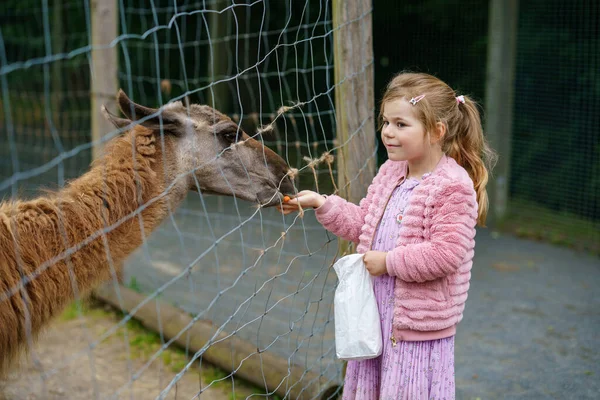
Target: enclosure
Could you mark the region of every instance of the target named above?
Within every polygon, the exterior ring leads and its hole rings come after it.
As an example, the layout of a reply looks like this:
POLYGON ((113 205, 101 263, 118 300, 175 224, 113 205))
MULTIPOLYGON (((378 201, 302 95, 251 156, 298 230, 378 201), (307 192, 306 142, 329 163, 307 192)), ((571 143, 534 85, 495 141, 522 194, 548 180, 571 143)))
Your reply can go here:
MULTIPOLYGON (((460 94, 468 94, 480 103, 486 136, 500 157, 489 183, 491 215, 488 228, 477 230, 481 267, 473 279, 498 279, 498 287, 536 282, 545 271, 561 283, 568 264, 573 265, 572 278, 597 282, 600 250, 600 64, 599 5, 592 0, 510 1, 488 0, 406 2, 321 0, 189 1, 165 0, 4 0, 0 6, 0 194, 4 201, 33 198, 63 187, 86 172, 92 161, 106 156, 105 145, 123 133, 104 118, 101 105, 116 113, 116 92, 121 88, 136 102, 152 108, 175 102, 207 104, 232 118, 250 136, 276 152, 295 170, 295 186, 360 201, 386 154, 377 133, 379 102, 386 83, 400 70, 424 71, 440 77, 460 94), (528 272, 519 278, 503 275, 514 271, 528 272), (516 240, 515 236, 558 246, 516 240), (551 263, 562 259, 565 269, 551 263)), ((133 398, 132 389, 144 375, 160 371, 152 398, 209 397, 219 382, 243 379, 257 388, 250 396, 278 398, 334 398, 341 394, 345 364, 335 357, 333 300, 337 279, 331 266, 338 257, 354 250, 321 227, 312 210, 287 216, 233 197, 216 196, 192 191, 126 261, 122 282, 113 281, 93 292, 94 298, 122 312, 112 325, 49 365, 36 360, 36 351, 27 356, 38 368, 29 390, 34 399, 52 396, 48 384, 82 359, 90 366, 84 379, 93 398, 133 398), (127 369, 122 384, 107 386, 96 363, 95 349, 110 340, 123 343, 127 369), (127 337, 130 319, 157 333, 160 345, 140 363, 127 337), (183 349, 185 362, 176 365, 164 355, 172 348, 183 349), (215 365, 226 373, 208 380, 201 371, 215 365), (191 390, 184 375, 202 375, 191 390)), ((484 367, 491 362, 472 354, 488 354, 480 350, 457 354, 457 398, 561 398, 565 384, 548 394, 541 389, 551 378, 537 378, 539 385, 511 384, 520 378, 484 367), (487 383, 471 384, 471 372, 460 372, 462 364, 472 364, 487 383), (497 389, 509 380, 504 393, 497 389)), ((557 372, 567 381, 578 381, 573 376, 598 374, 597 340, 590 333, 599 327, 598 296, 587 289, 572 296, 573 321, 590 328, 565 340, 569 356, 588 348, 591 357, 581 362, 568 359, 557 372)), ((485 297, 511 298, 508 287, 503 295, 475 280, 473 299, 467 304, 465 332, 485 332, 490 323, 479 316, 500 312, 485 297)), ((578 399, 597 394, 598 384, 582 381, 578 399)), ((505 306, 508 311, 531 309, 524 293, 520 303, 505 306)), ((83 325, 85 309, 77 301, 71 310, 83 325)), ((0 302, 11 300, 14 287, 0 290, 0 302)), ((558 329, 542 314, 539 329, 558 329)), ((496 341, 510 342, 508 332, 496 341)), ((233 384, 231 398, 240 397, 233 384)), ((63 398, 77 398, 66 391, 63 398)))

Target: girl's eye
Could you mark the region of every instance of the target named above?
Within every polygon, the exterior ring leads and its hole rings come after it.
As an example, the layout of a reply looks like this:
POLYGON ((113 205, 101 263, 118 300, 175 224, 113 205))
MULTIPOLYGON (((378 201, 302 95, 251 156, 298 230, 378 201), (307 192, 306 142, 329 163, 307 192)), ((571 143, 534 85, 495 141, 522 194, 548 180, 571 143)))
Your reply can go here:
POLYGON ((397 124, 396 124, 398 128, 401 128, 405 126, 405 124, 401 122, 397 122, 397 124))
POLYGON ((390 123, 388 121, 383 121, 383 126, 386 126, 390 123))

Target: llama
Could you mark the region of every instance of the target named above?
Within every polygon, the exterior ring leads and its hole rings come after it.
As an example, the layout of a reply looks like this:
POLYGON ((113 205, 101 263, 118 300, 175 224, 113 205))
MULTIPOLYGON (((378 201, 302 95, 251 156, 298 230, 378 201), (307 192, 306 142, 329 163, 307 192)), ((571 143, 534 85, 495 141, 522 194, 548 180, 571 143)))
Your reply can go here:
POLYGON ((120 274, 110 266, 119 266, 142 242, 183 200, 189 190, 199 190, 203 193, 233 196, 265 206, 279 205, 284 193, 294 193, 289 167, 281 157, 244 133, 231 119, 208 106, 192 104, 186 107, 180 102, 173 102, 156 110, 133 103, 121 89, 117 96, 118 105, 126 118, 117 117, 103 108, 104 115, 118 128, 126 130, 124 134, 108 142, 103 156, 92 163, 89 171, 59 191, 30 201, 5 202, 0 204, 0 376, 21 351, 29 347, 42 328, 79 294, 83 293, 120 274))

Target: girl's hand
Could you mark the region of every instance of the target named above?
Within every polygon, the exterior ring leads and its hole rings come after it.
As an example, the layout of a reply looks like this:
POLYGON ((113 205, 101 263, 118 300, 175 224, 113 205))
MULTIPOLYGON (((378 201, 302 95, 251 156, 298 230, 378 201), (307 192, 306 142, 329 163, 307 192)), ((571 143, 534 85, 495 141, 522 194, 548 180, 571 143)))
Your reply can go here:
POLYGON ((364 254, 363 260, 368 271, 372 276, 377 276, 382 275, 387 272, 386 262, 386 258, 387 252, 375 251, 369 251, 364 254))
POLYGON ((290 199, 281 206, 275 206, 279 211, 285 215, 286 215, 294 211, 299 211, 299 204, 303 208, 317 208, 321 206, 325 201, 325 197, 315 192, 307 190, 299 192, 295 198, 290 199))

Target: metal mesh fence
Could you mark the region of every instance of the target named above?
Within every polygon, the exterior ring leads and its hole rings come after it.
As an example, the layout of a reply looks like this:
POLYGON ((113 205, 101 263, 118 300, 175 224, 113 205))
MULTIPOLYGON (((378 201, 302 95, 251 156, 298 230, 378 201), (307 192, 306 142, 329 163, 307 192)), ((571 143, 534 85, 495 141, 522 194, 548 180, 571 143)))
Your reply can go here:
MULTIPOLYGON (((320 227, 312 213, 284 217, 270 209, 257 209, 232 197, 215 197, 191 193, 126 262, 124 281, 129 295, 115 285, 104 294, 125 312, 113 324, 100 332, 89 329, 81 344, 52 364, 31 353, 37 379, 26 392, 44 395, 67 384, 59 382, 75 368, 89 388, 90 397, 159 396, 187 397, 214 396, 221 382, 232 383, 225 395, 236 399, 243 393, 234 377, 246 377, 244 367, 256 364, 255 375, 265 382, 250 394, 265 397, 307 395, 333 395, 341 381, 342 365, 335 359, 331 302, 336 281, 330 266, 337 254, 337 240, 320 227), (135 317, 157 327, 156 346, 141 361, 136 353, 141 339, 131 321, 135 317), (125 369, 102 360, 97 350, 112 340, 122 344, 125 369), (208 374, 207 355, 216 350, 226 357, 225 372, 208 374), (163 324, 168 304, 184 311, 192 322, 163 324), (192 326, 201 325, 216 336, 197 344, 192 326), (176 363, 167 352, 178 338, 184 357, 176 363), (280 366, 278 385, 270 385, 274 365, 280 366), (188 374, 199 376, 190 393, 188 374), (153 380, 154 386, 143 393, 144 379, 153 380), (284 364, 270 364, 271 354, 284 364), (116 381, 112 386, 101 383, 108 379, 116 381), (249 351, 239 352, 239 342, 249 351)), ((332 1, 226 1, 118 0, 119 35, 109 45, 118 52, 118 84, 138 103, 156 108, 176 99, 211 105, 230 116, 250 134, 270 125, 259 140, 279 153, 291 167, 300 169, 295 186, 331 194, 338 173, 321 162, 313 172, 307 163, 347 145, 337 140, 334 90, 351 77, 334 78, 332 1)), ((593 1, 538 0, 519 3, 512 137, 509 211, 499 227, 521 235, 600 254, 600 136, 598 132, 598 5, 593 1)), ((6 199, 31 198, 45 188, 59 188, 88 170, 91 159, 91 22, 95 4, 86 0, 4 0, 0 6, 0 196, 6 199)), ((487 0, 373 3, 376 99, 393 73, 406 69, 432 73, 448 83, 460 94, 468 94, 485 106, 489 13, 487 0)), ((367 7, 352 22, 360 25, 373 11, 367 7)), ((13 288, 2 289, 0 302, 15 295, 13 288)), ((73 312, 79 322, 87 321, 78 303, 73 312)), ((359 75, 372 66, 373 60, 364 59, 359 75)), ((350 134, 362 138, 367 132, 360 129, 350 134)), ((364 153, 365 163, 377 155, 364 153)))
MULTIPOLYGON (((284 217, 273 209, 258 208, 233 197, 218 197, 197 193, 189 194, 126 262, 123 283, 128 290, 114 285, 103 292, 125 313, 113 326, 99 333, 90 327, 80 347, 74 342, 72 351, 49 365, 32 350, 29 357, 38 368, 38 379, 27 392, 44 396, 69 384, 59 382, 76 368, 93 397, 168 397, 186 392, 185 375, 198 374, 192 397, 209 394, 224 381, 232 383, 229 399, 242 396, 235 388, 237 376, 260 382, 253 393, 263 397, 333 397, 341 381, 342 365, 335 357, 333 337, 332 302, 336 281, 331 265, 337 255, 337 240, 318 224, 312 212, 284 217), (144 324, 158 324, 156 341, 160 344, 142 361, 137 357, 131 318, 143 318, 143 311, 149 308, 152 316, 144 324), (111 341, 122 342, 127 369, 105 363, 97 351, 111 341), (161 318, 171 304, 190 317, 189 325, 166 324, 161 318), (227 371, 218 377, 207 375, 206 355, 216 350, 217 364, 227 371), (211 340, 194 344, 193 325, 210 326, 211 340), (175 339, 183 349, 186 361, 178 364, 167 358, 166 350, 175 346, 175 339), (157 380, 151 391, 141 393, 145 377, 157 380), (102 377, 110 377, 112 367, 116 384, 104 386, 102 377), (249 379, 246 366, 257 366, 249 379)), ((211 105, 240 124, 250 135, 278 152, 290 167, 299 169, 295 182, 298 189, 317 189, 323 193, 332 193, 337 175, 334 165, 310 162, 347 144, 337 142, 334 89, 343 82, 361 78, 373 61, 366 59, 356 76, 334 80, 332 6, 330 1, 198 1, 192 2, 118 0, 119 35, 109 45, 118 51, 118 83, 136 103, 155 108, 174 100, 211 105), (267 125, 261 136, 254 134, 267 125)), ((88 169, 93 145, 91 135, 91 19, 98 4, 75 0, 67 2, 53 1, 4 2, 0 9, 2 23, 0 43, 3 112, 1 139, 0 191, 5 198, 14 200, 36 196, 44 186, 59 189, 88 169)), ((78 248, 119 228, 119 223, 92 234, 78 248)), ((2 302, 19 295, 18 287, 3 289, 2 302)), ((372 11, 366 6, 350 24, 360 24, 372 11)), ((73 311, 81 323, 89 324, 79 302, 73 311)), ((361 128, 350 137, 373 134, 361 128)), ((36 275, 23 278, 23 285, 35 280, 36 275)), ((54 262, 46 262, 45 271, 56 267, 54 262)), ((113 130, 102 141, 121 134, 113 130)), ((374 153, 364 155, 365 162, 376 157, 374 153)), ((144 205, 133 213, 143 213, 144 205)))
MULTIPOLYGON (((511 141, 511 153, 498 155, 510 158, 509 206, 507 216, 496 226, 526 238, 538 239, 598 254, 600 241, 598 168, 600 163, 597 105, 599 97, 598 81, 598 5, 593 1, 519 1, 514 91, 514 105, 512 138, 501 138, 511 141)), ((468 94, 482 105, 484 120, 486 111, 485 97, 488 44, 496 38, 489 38, 489 2, 481 0, 465 1, 402 3, 388 6, 381 2, 374 2, 375 31, 374 40, 376 71, 376 93, 381 94, 391 75, 405 69, 434 74, 449 84, 459 94, 468 94), (402 42, 400 46, 389 46, 391 38, 402 42)), ((380 160, 385 156, 380 145, 380 160)))
MULTIPOLYGON (((78 176, 87 169, 90 161, 90 150, 83 150, 54 166, 47 165, 52 160, 90 141, 90 79, 88 58, 85 53, 61 61, 30 64, 30 60, 38 60, 78 49, 88 44, 89 40, 84 21, 89 21, 80 2, 74 1, 52 3, 28 0, 23 2, 7 1, 0 4, 0 13, 2 20, 2 68, 3 86, 0 146, 0 180, 5 181, 18 172, 39 169, 20 181, 18 187, 20 197, 30 197, 42 187, 55 188, 66 180, 78 176)), ((4 184, 0 190, 0 195, 10 194, 9 185, 4 184)))
POLYGON ((596 1, 574 1, 570 2, 554 0, 549 2, 521 2, 519 12, 515 90, 515 114, 511 166, 513 175, 510 184, 512 203, 512 218, 520 220, 517 228, 520 234, 599 253, 600 249, 600 184, 598 176, 600 165, 600 134, 598 128, 599 116, 596 111, 600 105, 600 88, 598 81, 600 42, 598 32, 599 7, 596 1))

